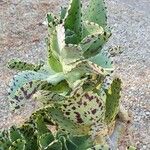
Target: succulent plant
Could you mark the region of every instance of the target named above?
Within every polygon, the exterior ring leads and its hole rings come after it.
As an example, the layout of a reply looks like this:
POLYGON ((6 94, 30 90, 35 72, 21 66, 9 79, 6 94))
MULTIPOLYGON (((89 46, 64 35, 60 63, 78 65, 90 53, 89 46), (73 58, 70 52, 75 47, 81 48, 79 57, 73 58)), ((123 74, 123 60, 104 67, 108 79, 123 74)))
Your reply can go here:
POLYGON ((12 127, 8 130, 2 131, 0 139, 1 147, 2 150, 6 148, 12 150, 14 149, 21 150, 39 149, 44 150, 87 150, 98 149, 106 150, 112 147, 106 142, 113 127, 120 108, 120 102, 121 80, 118 78, 113 76, 114 68, 112 57, 121 52, 119 48, 104 49, 103 47, 111 35, 110 29, 107 25, 106 7, 103 0, 90 0, 88 8, 83 12, 81 2, 80 0, 71 0, 70 4, 68 8, 61 8, 61 12, 60 16, 56 16, 51 13, 47 14, 48 32, 48 37, 46 38, 47 48, 47 60, 44 62, 40 62, 38 65, 26 63, 19 60, 10 60, 8 64, 9 68, 23 71, 14 76, 10 83, 9 96, 10 104, 12 111, 16 112, 25 105, 26 100, 33 99, 42 102, 41 109, 36 112, 30 117, 29 121, 25 122, 21 127, 12 127), (56 130, 54 133, 47 127, 51 125, 55 126, 56 130))

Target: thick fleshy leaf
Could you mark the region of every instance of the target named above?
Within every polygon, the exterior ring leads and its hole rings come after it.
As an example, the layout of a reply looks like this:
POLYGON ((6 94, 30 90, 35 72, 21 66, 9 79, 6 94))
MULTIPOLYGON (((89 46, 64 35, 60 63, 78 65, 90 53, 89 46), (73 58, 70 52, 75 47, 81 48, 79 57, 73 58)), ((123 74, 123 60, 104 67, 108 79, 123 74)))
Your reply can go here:
POLYGON ((49 130, 44 122, 43 117, 40 115, 37 116, 36 114, 35 116, 33 116, 35 122, 36 128, 38 135, 39 136, 40 136, 46 133, 50 132, 50 130, 49 130))
POLYGON ((34 80, 42 80, 47 78, 49 76, 44 74, 43 74, 32 71, 24 71, 22 72, 21 72, 14 76, 10 83, 9 95, 11 98, 15 98, 15 94, 17 91, 19 89, 25 84, 30 82, 34 80))
POLYGON ((114 79, 110 89, 108 90, 106 90, 106 96, 107 94, 106 103, 106 107, 105 120, 107 124, 111 123, 115 118, 119 111, 120 98, 121 96, 120 97, 121 85, 121 80, 119 78, 115 78, 117 79, 114 79))
POLYGON ((48 145, 45 149, 46 150, 62 150, 62 143, 60 141, 56 140, 54 141, 48 145))
POLYGON ((97 23, 98 24, 104 28, 107 26, 107 22, 106 9, 104 0, 90 0, 88 7, 84 14, 84 20, 88 20, 88 21, 97 23))
POLYGON ((48 60, 49 64, 53 70, 57 72, 61 72, 62 71, 62 67, 59 59, 60 55, 61 52, 65 45, 65 31, 63 26, 62 24, 57 26, 56 26, 54 30, 50 33, 51 35, 50 34, 50 39, 48 39, 47 43, 48 49, 47 47, 48 51, 48 56, 49 56, 48 60))
POLYGON ((47 127, 44 121, 43 116, 39 115, 37 116, 36 114, 34 117, 35 121, 34 119, 35 122, 37 134, 38 142, 39 142, 39 146, 43 149, 47 147, 50 143, 54 141, 54 137, 51 132, 47 127))
POLYGON ((97 145, 93 147, 86 150, 110 150, 110 147, 107 145, 97 145))
POLYGON ((50 42, 47 38, 46 41, 47 45, 48 57, 48 63, 51 69, 55 71, 56 72, 61 72, 62 70, 62 66, 59 60, 53 53, 51 49, 50 42))
POLYGON ((99 54, 93 57, 89 58, 90 61, 98 65, 99 66, 103 67, 106 71, 111 73, 114 69, 113 62, 112 58, 111 57, 107 52, 103 51, 102 50, 99 54))
POLYGON ((98 94, 91 91, 82 93, 82 90, 78 89, 78 92, 75 88, 76 96, 74 93, 74 97, 68 99, 63 103, 62 108, 61 106, 63 112, 65 116, 66 117, 76 123, 79 124, 90 126, 94 124, 95 122, 99 122, 100 123, 104 121, 105 111, 105 104, 104 102, 98 94))
POLYGON ((0 131, 0 148, 1 150, 5 150, 9 148, 11 144, 11 142, 9 138, 8 130, 2 130, 4 131, 0 131))
POLYGON ((61 128, 74 135, 87 135, 90 129, 88 126, 86 126, 78 125, 73 122, 69 119, 68 119, 64 116, 62 110, 61 112, 59 108, 49 107, 47 109, 48 113, 52 118, 59 126, 61 128))
POLYGON ((54 136, 49 132, 47 133, 46 133, 40 136, 39 139, 39 144, 41 148, 42 149, 46 149, 54 140, 54 136))
POLYGON ((36 132, 36 128, 34 124, 28 123, 26 123, 22 125, 19 129, 20 131, 23 135, 25 139, 26 143, 26 150, 37 150, 38 149, 38 145, 36 132))
POLYGON ((9 137, 12 143, 13 142, 17 140, 17 139, 21 139, 24 140, 24 138, 22 134, 20 133, 19 129, 18 129, 14 126, 12 126, 9 130, 9 137))
POLYGON ((78 45, 77 45, 70 44, 66 45, 61 53, 61 61, 63 65, 63 71, 66 72, 65 69, 66 71, 66 65, 71 65, 71 64, 83 59, 82 52, 81 48, 79 47, 78 46, 78 45))
POLYGON ((93 146, 93 142, 90 137, 91 136, 73 136, 71 137, 70 135, 69 140, 66 141, 67 144, 67 148, 70 150, 85 150, 93 146))
POLYGON ((9 146, 9 150, 25 150, 25 144, 26 144, 24 140, 19 139, 15 141, 14 141, 10 147, 9 146))
POLYGON ((47 91, 41 90, 37 92, 33 95, 34 99, 41 101, 44 105, 56 103, 62 102, 60 101, 65 100, 65 97, 56 93, 57 92, 47 91))
POLYGON ((67 12, 67 8, 65 7, 61 7, 61 12, 60 17, 62 21, 65 17, 67 12))
POLYGON ((76 33, 75 32, 68 29, 66 29, 65 34, 65 43, 68 44, 74 44, 78 43, 78 37, 76 33))
POLYGON ((77 35, 78 39, 78 43, 81 39, 82 33, 82 23, 81 19, 82 21, 81 6, 81 0, 71 0, 70 4, 67 11, 66 15, 64 19, 64 23, 65 29, 70 29, 68 30, 75 31, 73 32, 77 35))
POLYGON ((55 27, 56 26, 60 23, 60 18, 59 18, 53 14, 52 13, 48 13, 47 15, 47 19, 48 27, 49 31, 52 31, 55 27))
POLYGON ((21 70, 19 71, 31 70, 36 71, 40 70, 40 68, 45 64, 43 63, 42 63, 38 65, 33 64, 24 62, 17 59, 14 59, 10 60, 7 64, 8 68, 12 69, 21 70))
POLYGON ((85 58, 89 58, 98 54, 102 49, 104 45, 108 40, 111 35, 111 33, 109 32, 104 32, 103 34, 99 34, 93 35, 86 37, 81 41, 80 45, 84 53, 85 54, 83 54, 85 58))
POLYGON ((123 52, 120 46, 115 46, 117 47, 113 47, 109 48, 109 52, 112 57, 116 56, 117 55, 122 53, 123 52))
POLYGON ((84 76, 85 77, 89 75, 94 75, 102 77, 101 79, 103 80, 103 75, 107 74, 106 73, 103 68, 102 68, 91 62, 86 60, 82 61, 79 61, 73 64, 67 66, 66 76, 68 83, 69 81, 70 87, 72 83, 84 76))
POLYGON ((64 78, 62 74, 57 74, 49 76, 41 73, 39 73, 32 71, 24 71, 24 72, 17 74, 13 79, 10 84, 9 97, 10 102, 12 111, 13 110, 16 110, 23 106, 24 106, 26 100, 31 98, 38 90, 50 90, 53 86, 58 85, 56 84, 60 82, 65 79, 64 78))
POLYGON ((72 34, 74 35, 66 36, 65 40, 66 44, 74 44, 78 43, 78 38, 76 34, 72 34))
POLYGON ((62 71, 62 67, 59 59, 60 55, 61 52, 65 45, 65 31, 63 26, 62 24, 57 26, 51 31, 50 32, 50 37, 51 38, 47 39, 47 44, 48 56, 48 60, 49 64, 53 70, 57 72, 61 72, 62 71))
POLYGON ((83 39, 87 36, 93 35, 102 34, 104 33, 104 29, 96 23, 87 21, 84 21, 83 24, 83 32, 82 39, 83 39))

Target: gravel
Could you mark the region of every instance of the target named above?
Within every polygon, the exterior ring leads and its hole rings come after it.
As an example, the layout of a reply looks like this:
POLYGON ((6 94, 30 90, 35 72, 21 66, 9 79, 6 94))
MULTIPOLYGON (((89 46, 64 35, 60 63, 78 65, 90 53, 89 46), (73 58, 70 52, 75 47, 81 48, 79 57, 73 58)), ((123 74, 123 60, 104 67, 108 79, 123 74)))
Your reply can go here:
MULTIPOLYGON (((150 35, 150 21, 149 10, 150 5, 149 0, 143 0, 142 2, 139 0, 107 0, 109 16, 109 22, 113 31, 113 35, 107 45, 107 46, 114 45, 120 45, 125 51, 115 59, 117 69, 116 74, 123 79, 122 103, 130 113, 132 117, 131 125, 128 131, 130 136, 126 137, 128 142, 138 147, 139 150, 146 150, 150 149, 150 35)), ((0 128, 6 128, 13 124, 20 124, 35 110, 38 104, 32 102, 28 102, 25 108, 21 110, 19 115, 11 114, 9 110, 9 105, 7 99, 7 94, 6 90, 9 82, 15 72, 6 68, 5 65, 10 58, 20 58, 29 62, 36 62, 45 57, 45 46, 44 39, 46 36, 46 27, 42 23, 47 12, 51 11, 57 13, 58 13, 60 6, 65 5, 68 3, 64 0, 59 0, 55 1, 51 0, 6 0, 8 1, 2 0, 0 2, 0 83, 0 128)), ((124 147, 120 146, 120 150, 124 150, 124 147)))

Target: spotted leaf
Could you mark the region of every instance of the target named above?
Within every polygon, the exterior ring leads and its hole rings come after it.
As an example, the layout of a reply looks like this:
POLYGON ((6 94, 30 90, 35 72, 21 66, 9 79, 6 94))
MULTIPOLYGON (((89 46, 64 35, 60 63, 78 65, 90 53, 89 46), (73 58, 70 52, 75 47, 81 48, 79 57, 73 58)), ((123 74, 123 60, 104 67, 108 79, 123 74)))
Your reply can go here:
POLYGON ((64 78, 62 75, 58 74, 53 75, 49 76, 41 73, 39 73, 32 71, 28 71, 20 73, 14 77, 10 84, 9 97, 10 102, 12 111, 13 110, 16 110, 23 106, 28 98, 29 100, 33 95, 34 94, 39 90, 46 89, 44 90, 49 90, 53 87, 52 86, 58 85, 56 84, 60 82, 65 79, 64 78))
POLYGON ((68 150, 86 150, 94 145, 93 144, 93 143, 90 137, 91 136, 86 135, 88 136, 70 136, 68 141, 68 138, 66 142, 66 143, 68 150))
POLYGON ((71 84, 77 80, 78 80, 82 77, 85 76, 85 77, 92 74, 93 75, 99 76, 101 79, 102 81, 103 79, 103 75, 104 77, 105 73, 104 69, 89 61, 85 60, 81 61, 79 61, 73 64, 69 65, 68 65, 66 73, 67 80, 69 83, 70 84, 71 84))
POLYGON ((111 35, 111 33, 109 32, 104 32, 103 34, 91 35, 87 37, 84 37, 86 38, 82 40, 84 41, 81 41, 80 45, 84 53, 85 54, 83 54, 85 58, 89 58, 98 54, 102 49, 104 45, 108 40, 111 35))
POLYGON ((89 131, 89 127, 84 125, 85 126, 79 125, 77 125, 77 124, 73 122, 69 119, 64 116, 62 111, 60 111, 60 109, 52 107, 48 107, 47 109, 48 113, 52 118, 59 126, 61 128, 74 135, 87 135, 89 131))
POLYGON ((60 18, 59 18, 53 14, 52 13, 48 13, 46 17, 47 17, 47 19, 48 29, 51 33, 55 27, 60 23, 60 18))
POLYGON ((65 7, 61 7, 61 12, 60 17, 62 21, 65 17, 67 12, 67 8, 65 7))
POLYGON ((77 46, 79 45, 68 44, 66 45, 65 46, 62 52, 61 53, 61 61, 63 65, 63 71, 64 69, 65 71, 65 66, 64 65, 69 65, 76 62, 77 61, 82 60, 83 59, 82 52, 81 48, 79 47, 77 46))
POLYGON ((78 39, 78 43, 81 39, 82 33, 82 25, 81 21, 82 19, 81 15, 82 17, 81 12, 81 1, 79 0, 71 0, 70 4, 67 11, 66 15, 64 19, 64 23, 65 29, 70 29, 68 30, 75 31, 73 32, 77 35, 78 39))
POLYGON ((87 36, 92 35, 103 34, 104 33, 104 29, 96 23, 94 22, 84 21, 83 24, 83 32, 82 39, 83 39, 87 36))
POLYGON ((89 58, 90 61, 98 65, 99 66, 103 67, 104 69, 105 70, 109 73, 113 73, 114 68, 113 63, 113 61, 110 55, 108 55, 110 54, 104 51, 101 51, 100 53, 93 57, 89 58))
POLYGON ((88 7, 84 14, 84 20, 88 20, 88 21, 97 23, 98 24, 104 28, 107 26, 107 22, 106 9, 104 0, 90 0, 88 7))
POLYGON ((91 148, 87 149, 88 150, 111 150, 109 146, 105 144, 106 145, 97 145, 91 148))
POLYGON ((90 126, 94 123, 98 121, 100 122, 103 121, 104 116, 105 112, 105 105, 103 101, 96 93, 91 92, 87 92, 80 95, 76 95, 78 96, 75 100, 75 97, 72 98, 65 101, 62 107, 62 111, 63 111, 66 117, 67 117, 76 123, 87 125, 91 125, 90 126))
POLYGON ((115 46, 117 47, 113 47, 109 48, 109 52, 111 55, 113 57, 117 55, 122 53, 123 52, 120 46, 115 46))
POLYGON ((26 150, 37 150, 38 148, 37 136, 36 132, 36 128, 34 124, 32 123, 28 123, 30 122, 23 124, 19 129, 20 131, 23 135, 25 139, 26 143, 26 150))
POLYGON ((19 71, 31 70, 36 71, 40 70, 40 68, 45 64, 43 63, 42 63, 38 65, 33 64, 24 62, 17 59, 14 59, 10 60, 7 64, 8 68, 12 69, 21 70, 19 71))
POLYGON ((9 130, 9 137, 12 143, 13 142, 17 140, 17 139, 21 139, 24 140, 24 138, 20 131, 19 132, 19 128, 18 130, 15 126, 12 126, 9 130))
POLYGON ((26 142, 24 140, 18 139, 17 140, 13 142, 11 146, 10 145, 9 150, 25 150, 25 146, 26 142))
POLYGON ((56 72, 61 72, 62 70, 62 66, 59 60, 53 53, 51 49, 52 49, 50 43, 50 42, 47 38, 46 41, 47 45, 48 57, 48 63, 51 69, 55 71, 56 72))
POLYGON ((0 134, 0 148, 1 150, 5 150, 9 148, 11 144, 11 142, 9 138, 8 130, 4 130, 2 131, 1 129, 0 134))
POLYGON ((65 97, 56 93, 56 92, 40 90, 40 91, 37 92, 33 95, 34 99, 41 101, 42 103, 46 105, 49 104, 58 103, 66 99, 65 98, 65 97))

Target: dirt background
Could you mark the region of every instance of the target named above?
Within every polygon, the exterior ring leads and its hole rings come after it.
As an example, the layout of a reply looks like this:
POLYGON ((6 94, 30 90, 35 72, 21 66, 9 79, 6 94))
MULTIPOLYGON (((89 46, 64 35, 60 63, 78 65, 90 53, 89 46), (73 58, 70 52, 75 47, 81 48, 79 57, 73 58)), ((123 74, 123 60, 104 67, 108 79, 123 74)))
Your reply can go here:
MULTIPOLYGON (((116 65, 117 69, 116 74, 122 78, 123 82, 122 102, 123 104, 132 116, 132 120, 130 129, 132 137, 131 140, 134 145, 138 147, 139 150, 150 150, 150 35, 150 0, 107 0, 110 27, 112 27, 113 35, 107 46, 114 45, 121 45, 124 50, 123 54, 116 58, 116 65)), ((6 68, 6 62, 11 58, 20 58, 29 62, 36 62, 45 57, 45 43, 44 41, 47 34, 47 30, 43 23, 46 13, 50 12, 58 13, 61 6, 67 5, 68 0, 4 0, 0 0, 0 128, 6 128, 13 124, 17 124, 23 122, 31 113, 37 107, 35 103, 31 102, 28 102, 26 107, 20 111, 20 115, 11 114, 9 110, 9 105, 7 99, 7 90, 10 79, 15 72, 6 68)), ((121 146, 120 150, 124 150, 125 148, 121 146)), ((125 137, 129 139, 129 136, 125 137)))

